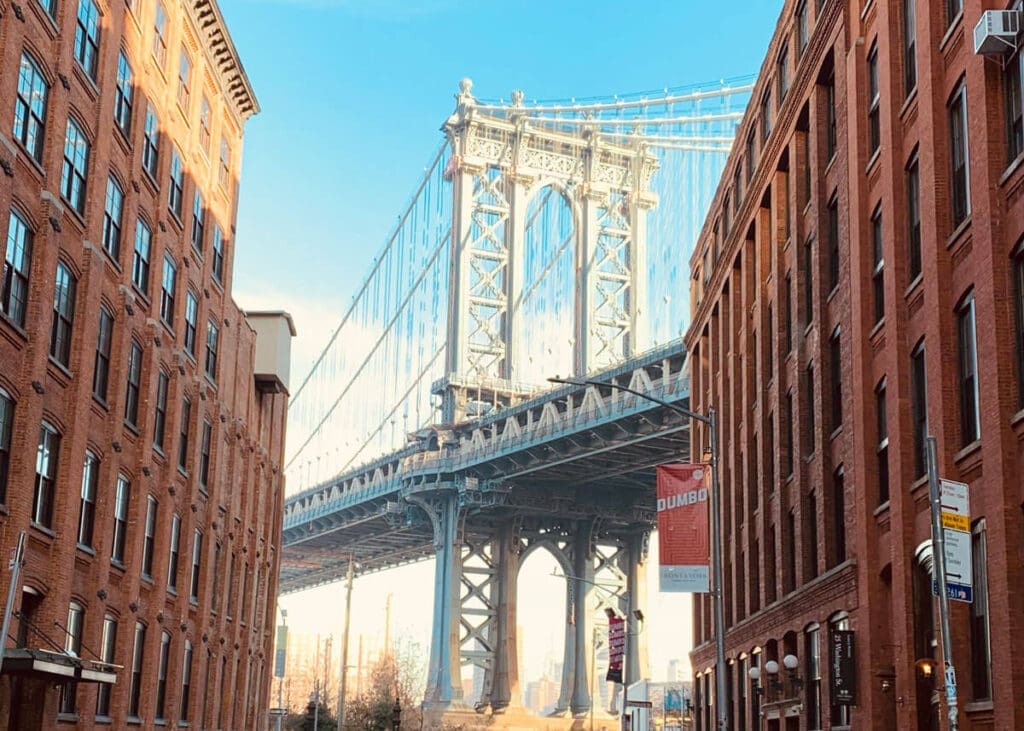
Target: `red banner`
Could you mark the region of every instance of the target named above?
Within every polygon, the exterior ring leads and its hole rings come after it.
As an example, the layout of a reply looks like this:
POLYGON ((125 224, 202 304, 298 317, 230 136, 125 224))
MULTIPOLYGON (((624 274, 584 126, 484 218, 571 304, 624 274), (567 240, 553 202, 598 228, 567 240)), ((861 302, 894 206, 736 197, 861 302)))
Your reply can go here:
POLYGON ((660 591, 665 592, 682 592, 705 593, 710 592, 709 559, 708 489, 705 483, 709 467, 701 464, 672 464, 657 467, 657 513, 659 537, 660 571, 660 591))
POLYGON ((607 682, 623 683, 623 659, 625 643, 625 622, 622 617, 612 616, 608 619, 609 665, 606 677, 607 682))

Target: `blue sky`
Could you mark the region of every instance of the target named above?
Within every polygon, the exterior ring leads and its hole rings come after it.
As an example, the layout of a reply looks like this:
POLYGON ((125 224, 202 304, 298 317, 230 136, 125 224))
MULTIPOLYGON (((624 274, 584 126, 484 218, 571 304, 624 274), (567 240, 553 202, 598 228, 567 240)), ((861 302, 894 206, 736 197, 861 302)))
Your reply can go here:
MULTIPOLYGON (((293 347, 293 387, 328 336, 441 139, 439 127, 452 110, 459 79, 470 75, 479 98, 508 98, 513 88, 523 88, 528 99, 602 96, 697 83, 757 72, 783 0, 746 0, 737 4, 683 0, 617 2, 566 0, 491 2, 433 0, 222 0, 221 6, 264 111, 247 123, 235 265, 235 296, 244 307, 289 309, 300 333, 293 347)), ((352 634, 379 634, 384 593, 396 591, 396 628, 426 644, 429 611, 423 609, 422 596, 431 591, 432 567, 428 562, 357 581, 352 634)), ((533 629, 524 643, 524 674, 538 674, 544 655, 561 642, 556 618, 564 612, 562 580, 550 577, 551 564, 539 558, 523 568, 521 620, 528 627, 556 626, 555 634, 533 629)), ((649 630, 671 642, 651 642, 651 663, 655 677, 662 677, 668 658, 685 657, 690 645, 689 600, 680 595, 658 595, 652 575, 649 630)), ((336 584, 286 599, 292 618, 311 632, 338 630, 343 586, 336 584)))
POLYGON ((452 109, 459 78, 470 75, 479 98, 507 98, 513 88, 522 88, 529 99, 602 96, 702 82, 756 72, 776 22, 782 0, 747 0, 741 3, 712 3, 693 0, 616 2, 580 1, 465 2, 458 0, 223 0, 222 8, 264 111, 247 123, 237 239, 235 287, 243 306, 294 308, 301 339, 323 343, 329 308, 339 309, 349 299, 442 137, 438 129, 452 109), (301 322, 304 306, 286 301, 300 295, 324 303, 316 322, 301 322))

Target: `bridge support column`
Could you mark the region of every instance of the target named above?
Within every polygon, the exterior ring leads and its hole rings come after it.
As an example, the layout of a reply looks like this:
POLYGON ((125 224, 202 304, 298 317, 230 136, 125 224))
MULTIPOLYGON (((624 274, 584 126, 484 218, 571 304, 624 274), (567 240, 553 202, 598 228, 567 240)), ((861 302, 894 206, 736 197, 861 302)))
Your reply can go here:
POLYGON ((513 521, 503 524, 499 529, 496 538, 497 569, 496 596, 497 615, 496 628, 497 640, 494 646, 494 680, 490 701, 492 713, 500 713, 511 707, 516 708, 522 705, 519 686, 517 628, 517 600, 520 553, 518 526, 513 521))
POLYGON ((636 616, 637 611, 646 612, 647 591, 646 570, 648 548, 649 532, 645 530, 631 535, 627 539, 627 550, 623 552, 620 562, 620 568, 626 576, 626 591, 621 608, 626 614, 629 634, 625 661, 625 681, 629 685, 649 676, 649 665, 647 639, 647 634, 641 631, 641 625, 636 616))
POLYGON ((424 705, 425 710, 461 708, 463 700, 460 669, 461 547, 458 541, 459 507, 455 494, 444 494, 430 501, 409 499, 426 511, 434 527, 435 566, 434 605, 430 657, 424 705))
POLYGON ((593 638, 593 610, 590 599, 594 586, 594 567, 592 541, 592 524, 581 522, 578 526, 573 545, 573 562, 575 575, 569 582, 574 585, 574 601, 572 605, 573 635, 573 661, 572 690, 570 709, 574 716, 584 715, 588 713, 592 705, 589 652, 593 638))

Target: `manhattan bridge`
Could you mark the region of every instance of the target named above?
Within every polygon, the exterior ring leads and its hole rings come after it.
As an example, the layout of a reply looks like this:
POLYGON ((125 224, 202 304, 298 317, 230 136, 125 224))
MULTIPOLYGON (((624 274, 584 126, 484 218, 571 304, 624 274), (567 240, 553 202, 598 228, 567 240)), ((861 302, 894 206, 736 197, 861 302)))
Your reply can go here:
MULTIPOLYGON (((556 712, 570 718, 590 711, 594 681, 588 660, 593 629, 609 608, 628 614, 644 605, 647 540, 655 522, 654 466, 690 455, 689 422, 665 407, 604 385, 551 386, 549 376, 618 384, 671 403, 688 404, 688 371, 681 337, 689 323, 689 261, 752 89, 752 77, 626 96, 537 102, 514 90, 510 99, 477 100, 470 79, 462 80, 438 148, 335 330, 290 399, 286 468, 290 490, 284 513, 281 592, 292 592, 343 579, 351 563, 357 575, 429 558, 436 558, 431 646, 424 708, 447 718, 464 713, 513 714, 520 704, 516 633, 517 580, 520 563, 534 550, 548 550, 567 577, 563 676, 556 712), (483 693, 475 708, 466 708, 459 677, 466 663, 484 670, 483 693)), ((641 637, 627 646, 626 683, 645 677, 646 649, 641 637)))

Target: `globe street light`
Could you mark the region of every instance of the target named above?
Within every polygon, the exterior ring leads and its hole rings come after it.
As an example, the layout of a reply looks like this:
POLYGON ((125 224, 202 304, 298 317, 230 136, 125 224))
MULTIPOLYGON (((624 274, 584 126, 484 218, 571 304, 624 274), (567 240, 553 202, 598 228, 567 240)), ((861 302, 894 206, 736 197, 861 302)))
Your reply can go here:
POLYGON ((584 379, 565 379, 555 377, 546 379, 550 382, 581 387, 587 386, 604 387, 632 394, 647 401, 657 404, 682 416, 705 424, 709 430, 710 454, 709 463, 712 481, 710 503, 712 570, 714 581, 712 596, 715 615, 716 637, 716 663, 715 672, 718 725, 719 731, 729 731, 729 721, 727 709, 725 635, 722 556, 722 540, 720 532, 720 503, 719 496, 717 419, 714 407, 709 408, 706 415, 695 412, 664 400, 616 383, 584 379))

